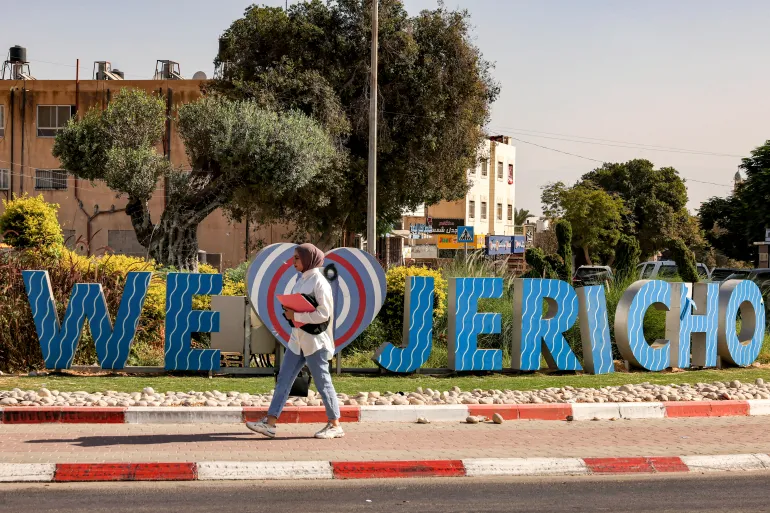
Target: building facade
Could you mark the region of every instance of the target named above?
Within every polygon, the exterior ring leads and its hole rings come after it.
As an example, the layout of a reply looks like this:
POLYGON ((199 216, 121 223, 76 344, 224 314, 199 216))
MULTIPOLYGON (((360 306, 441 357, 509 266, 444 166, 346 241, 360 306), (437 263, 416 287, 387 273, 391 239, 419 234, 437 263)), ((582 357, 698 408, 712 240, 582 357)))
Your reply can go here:
MULTIPOLYGON (((403 222, 405 231, 415 224, 429 224, 433 232, 428 236, 412 240, 410 246, 436 246, 440 249, 452 249, 454 245, 442 243, 447 239, 446 235, 456 233, 456 226, 465 225, 474 227, 475 234, 481 239, 486 235, 514 235, 515 183, 516 168, 515 163, 516 150, 508 136, 494 136, 485 140, 480 150, 480 163, 474 168, 468 170, 467 178, 471 186, 465 198, 457 201, 444 201, 432 206, 424 206, 412 212, 406 213, 403 222)), ((424 251, 415 249, 414 253, 429 254, 424 251)))
MULTIPOLYGON (((105 251, 146 257, 146 249, 138 243, 129 218, 124 210, 127 200, 118 196, 103 184, 94 184, 77 179, 60 169, 59 161, 51 155, 55 137, 71 118, 94 108, 103 110, 122 88, 142 89, 160 96, 165 100, 170 118, 163 141, 158 148, 176 166, 189 167, 183 143, 177 131, 173 114, 176 107, 200 97, 201 80, 0 80, 0 200, 27 193, 36 196, 42 194, 46 201, 59 204, 58 216, 68 245, 88 254, 97 254, 105 251)), ((286 240, 287 227, 277 226, 247 229, 245 223, 232 223, 218 210, 209 216, 199 227, 198 235, 199 249, 207 254, 201 258, 220 268, 235 266, 247 259, 263 245, 286 240)), ((160 181, 150 204, 153 221, 157 223, 166 203, 166 184, 160 181)), ((0 214, 4 208, 0 203, 0 214)))

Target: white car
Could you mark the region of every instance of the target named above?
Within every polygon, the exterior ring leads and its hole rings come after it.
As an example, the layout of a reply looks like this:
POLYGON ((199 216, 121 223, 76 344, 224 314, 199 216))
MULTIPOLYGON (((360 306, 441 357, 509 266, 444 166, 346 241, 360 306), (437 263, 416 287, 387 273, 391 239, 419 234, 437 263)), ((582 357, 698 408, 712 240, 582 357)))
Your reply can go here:
MULTIPOLYGON (((668 260, 664 261, 651 261, 639 264, 637 268, 639 279, 663 279, 676 277, 679 275, 677 265, 675 261, 668 260)), ((696 264, 697 273, 702 280, 706 280, 710 279, 710 272, 707 266, 701 262, 696 264)))

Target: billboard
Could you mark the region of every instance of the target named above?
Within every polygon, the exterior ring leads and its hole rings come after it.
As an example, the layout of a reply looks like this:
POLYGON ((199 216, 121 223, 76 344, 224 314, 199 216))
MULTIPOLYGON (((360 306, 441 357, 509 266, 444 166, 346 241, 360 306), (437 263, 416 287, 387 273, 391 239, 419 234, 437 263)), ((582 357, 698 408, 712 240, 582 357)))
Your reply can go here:
POLYGON ((464 219, 436 218, 431 218, 432 233, 437 234, 457 234, 458 228, 466 223, 464 219))
POLYGON ((502 255, 510 255, 513 251, 513 236, 493 236, 491 235, 486 237, 486 254, 491 256, 502 255))
POLYGON ((513 248, 512 253, 517 254, 525 252, 526 248, 526 235, 517 235, 513 237, 513 248))
MULTIPOLYGON (((439 249, 465 249, 465 244, 457 242, 457 234, 452 234, 450 235, 439 235, 438 238, 437 245, 439 249)), ((474 244, 469 244, 467 245, 469 249, 481 249, 484 247, 485 239, 485 235, 476 235, 474 244)))

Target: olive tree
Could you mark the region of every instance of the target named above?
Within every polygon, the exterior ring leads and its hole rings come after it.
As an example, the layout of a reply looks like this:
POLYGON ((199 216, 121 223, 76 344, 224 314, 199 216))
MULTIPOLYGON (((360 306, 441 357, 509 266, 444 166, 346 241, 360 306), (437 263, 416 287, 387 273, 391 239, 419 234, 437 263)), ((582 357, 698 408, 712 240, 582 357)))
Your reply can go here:
POLYGON ((123 89, 105 110, 90 109, 82 119, 72 121, 57 136, 53 152, 60 160, 63 168, 79 178, 92 181, 99 180, 128 200, 126 210, 139 241, 160 264, 183 269, 197 269, 197 228, 206 217, 219 208, 226 208, 240 196, 257 191, 278 201, 290 201, 300 190, 304 190, 336 161, 337 151, 326 131, 306 115, 293 111, 278 112, 259 106, 253 101, 206 97, 180 107, 177 112, 179 133, 184 143, 191 170, 187 171, 173 166, 156 148, 163 135, 166 121, 165 106, 161 98, 145 91, 123 89), (168 178, 167 204, 163 212, 154 213, 149 210, 149 201, 163 178, 168 178))

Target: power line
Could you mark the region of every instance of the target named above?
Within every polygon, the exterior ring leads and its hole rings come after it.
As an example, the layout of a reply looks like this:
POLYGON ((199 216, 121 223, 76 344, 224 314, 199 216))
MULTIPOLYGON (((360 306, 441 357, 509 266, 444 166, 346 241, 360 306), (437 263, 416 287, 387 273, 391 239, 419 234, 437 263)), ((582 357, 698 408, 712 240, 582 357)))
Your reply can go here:
MULTIPOLYGON (((506 131, 520 132, 524 135, 529 135, 539 137, 545 137, 545 135, 536 135, 539 134, 545 134, 549 136, 558 136, 570 138, 570 139, 559 139, 574 142, 580 142, 588 144, 599 144, 588 142, 589 141, 596 141, 626 145, 632 145, 632 147, 642 147, 646 149, 652 149, 660 151, 667 150, 675 152, 679 152, 708 155, 730 157, 742 158, 743 155, 730 154, 726 153, 697 150, 648 144, 590 137, 533 130, 508 127, 504 127, 499 125, 495 125, 496 128, 506 131), (573 140, 572 139, 586 139, 587 141, 573 140)), ((627 146, 617 146, 620 147, 629 147, 627 146)), ((607 144, 609 147, 613 144, 607 144)))
POLYGON ((604 163, 605 161, 572 153, 541 145, 513 137, 509 137, 512 139, 520 142, 538 147, 544 149, 564 154, 583 159, 601 163, 604 163))
MULTIPOLYGON (((576 154, 545 146, 536 143, 513 137, 509 137, 513 140, 517 141, 551 151, 579 158, 596 162, 605 163, 606 161, 601 160, 576 154)), ((698 183, 713 185, 723 187, 732 187, 732 185, 723 184, 695 179, 689 178, 683 176, 682 178, 687 181, 698 183)))
MULTIPOLYGON (((72 189, 77 189, 87 194, 104 194, 104 192, 97 190, 98 185, 103 185, 108 188, 110 192, 115 193, 119 192, 108 187, 106 183, 100 184, 92 184, 91 180, 76 177, 64 169, 58 168, 38 168, 26 165, 22 165, 18 163, 14 163, 14 165, 35 171, 39 170, 44 171, 62 171, 67 173, 67 178, 72 177, 78 179, 83 183, 88 183, 88 186, 74 185, 70 187, 68 183, 67 189, 44 189, 47 191, 64 191, 72 189)), ((8 171, 7 176, 11 176, 21 178, 36 178, 34 174, 11 173, 9 168, 1 168, 8 171)), ((163 192, 164 190, 161 186, 157 185, 154 189, 155 192, 163 192)), ((10 164, 10 161, 0 160, 0 163, 10 164)))
MULTIPOLYGON (((743 158, 743 155, 707 151, 655 145, 648 144, 597 138, 550 132, 539 131, 494 125, 488 128, 504 133, 513 132, 522 135, 587 144, 634 149, 646 149, 652 151, 657 151, 699 155, 738 158, 743 158)), ((425 116, 408 113, 404 113, 392 111, 383 111, 383 113, 392 115, 425 119, 437 119, 437 116, 425 116)))
POLYGON ((505 132, 511 132, 528 136, 569 142, 602 146, 625 148, 643 150, 673 153, 688 154, 694 155, 742 158, 741 155, 682 149, 650 146, 637 143, 630 143, 616 144, 612 143, 573 139, 562 137, 556 137, 545 135, 539 135, 535 132, 497 127, 489 127, 505 132))

